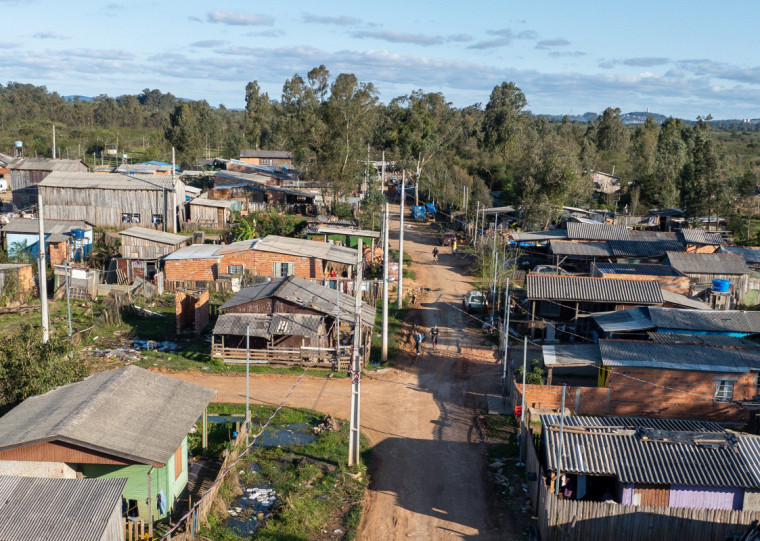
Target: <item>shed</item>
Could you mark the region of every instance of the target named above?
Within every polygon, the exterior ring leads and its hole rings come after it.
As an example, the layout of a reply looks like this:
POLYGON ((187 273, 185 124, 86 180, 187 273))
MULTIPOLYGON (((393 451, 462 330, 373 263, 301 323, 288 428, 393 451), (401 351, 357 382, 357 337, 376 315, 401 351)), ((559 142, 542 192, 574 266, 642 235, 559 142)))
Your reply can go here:
POLYGON ((689 294, 690 281, 688 277, 669 265, 659 264, 636 264, 596 262, 591 265, 590 275, 596 277, 641 281, 656 280, 664 290, 669 290, 678 293, 689 294))
POLYGON ((598 344, 573 344, 571 345, 544 345, 542 349, 543 361, 548 372, 547 385, 552 385, 554 376, 596 377, 601 363, 598 344))
POLYGON ((292 152, 279 150, 254 150, 246 149, 240 151, 240 160, 246 163, 255 165, 274 166, 281 166, 287 168, 292 167, 293 157, 292 152))
POLYGON ((133 515, 148 518, 147 498, 152 498, 151 515, 154 519, 162 518, 155 506, 155 496, 163 490, 168 514, 183 495, 188 481, 187 435, 216 392, 178 379, 133 366, 93 374, 81 382, 65 385, 42 395, 30 397, 0 418, 0 475, 77 478, 128 478, 124 493, 133 515))
POLYGON ((232 200, 216 200, 201 196, 194 199, 189 202, 189 215, 190 221, 194 223, 216 227, 224 226, 231 221, 232 213, 242 209, 242 205, 240 201, 232 200))
MULTIPOLYGON (((756 494, 760 486, 760 470, 757 458, 760 452, 760 437, 733 433, 713 422, 633 417, 564 416, 563 423, 561 471, 571 477, 571 486, 576 488, 571 498, 582 496, 599 501, 604 492, 612 494, 617 503, 636 506, 653 505, 672 507, 747 510, 757 510, 756 494)), ((555 478, 558 467, 558 457, 560 417, 555 415, 541 415, 547 469, 555 478)))
POLYGON ((118 232, 121 237, 120 253, 122 258, 129 259, 160 259, 182 247, 192 243, 192 237, 184 236, 153 229, 144 228, 135 226, 118 232))
POLYGON ((87 172, 87 165, 80 160, 40 158, 18 158, 9 165, 11 173, 11 180, 10 187, 12 192, 13 202, 17 207, 27 207, 37 204, 37 185, 53 172, 87 172))
MULTIPOLYGON (((695 294, 711 287, 714 279, 723 279, 731 282, 730 296, 736 303, 743 304, 745 296, 749 289, 749 276, 750 271, 742 255, 731 253, 684 253, 668 252, 668 261, 673 267, 689 277, 691 282, 691 293, 695 294)), ((709 304, 714 304, 714 300, 709 304)))
POLYGON ((760 270, 760 247, 748 247, 726 246, 721 246, 719 249, 719 253, 728 253, 741 255, 744 259, 748 267, 756 271, 760 270))
POLYGON ((183 220, 185 197, 184 184, 170 175, 137 175, 113 173, 82 173, 54 172, 38 185, 43 202, 45 219, 82 220, 97 226, 124 229, 138 224, 160 226, 166 218, 168 232, 177 232, 177 218, 183 220))
POLYGON ((24 293, 32 290, 35 284, 33 269, 31 264, 23 263, 18 264, 12 263, 0 264, 0 295, 6 295, 18 293, 24 293))
MULTIPOLYGON (((91 226, 83 221, 46 219, 43 222, 45 233, 46 250, 47 260, 50 265, 62 264, 67 258, 74 261, 83 261, 92 250, 93 240, 93 230, 91 226)), ((29 256, 36 257, 39 251, 39 221, 35 219, 16 218, 12 220, 2 228, 6 250, 11 252, 24 246, 29 256)))
POLYGON ((122 521, 122 497, 127 481, 121 478, 103 479, 68 479, 0 476, 0 539, 7 541, 124 541, 125 536, 122 521))

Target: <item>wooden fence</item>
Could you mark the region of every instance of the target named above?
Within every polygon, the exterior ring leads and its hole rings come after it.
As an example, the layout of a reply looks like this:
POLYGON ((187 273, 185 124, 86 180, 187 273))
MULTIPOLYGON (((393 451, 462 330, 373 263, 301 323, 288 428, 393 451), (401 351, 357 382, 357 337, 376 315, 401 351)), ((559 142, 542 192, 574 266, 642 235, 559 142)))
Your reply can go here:
POLYGON ((150 540, 150 537, 148 533, 148 529, 146 522, 142 520, 133 521, 126 518, 122 518, 125 533, 124 538, 125 541, 139 541, 150 540))
POLYGON ((226 455, 221 466, 215 483, 202 499, 199 504, 192 512, 186 521, 185 531, 170 536, 173 541, 187 541, 195 539, 195 537, 202 524, 206 524, 208 515, 223 483, 220 479, 230 465, 237 459, 244 448, 246 437, 246 430, 238 430, 237 438, 233 442, 233 446, 231 450, 225 450, 226 455))
POLYGON ((624 539, 632 541, 648 541, 654 539, 701 541, 724 541, 744 532, 753 521, 760 519, 760 512, 707 509, 697 509, 656 506, 635 506, 589 501, 561 499, 547 489, 544 473, 531 437, 526 437, 524 448, 529 497, 538 519, 538 528, 541 541, 607 541, 611 539, 624 539))

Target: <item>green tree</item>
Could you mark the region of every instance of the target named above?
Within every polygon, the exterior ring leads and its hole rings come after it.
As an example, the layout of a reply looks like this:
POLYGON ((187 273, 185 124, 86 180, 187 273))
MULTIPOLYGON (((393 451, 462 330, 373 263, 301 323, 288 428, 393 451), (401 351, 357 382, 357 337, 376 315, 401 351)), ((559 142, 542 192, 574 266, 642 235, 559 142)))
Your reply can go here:
POLYGON ((0 413, 6 411, 31 396, 42 394, 59 386, 78 381, 87 376, 89 372, 85 365, 73 358, 71 344, 56 337, 52 336, 46 345, 42 343, 40 331, 29 325, 24 325, 18 331, 0 338, 0 413))
POLYGON ((246 84, 245 134, 247 142, 254 149, 258 149, 266 145, 271 138, 272 108, 267 93, 261 93, 257 80, 246 84))
POLYGON ((527 101, 522 91, 512 82, 503 82, 493 89, 486 107, 482 125, 483 133, 483 143, 485 148, 501 155, 508 160, 511 155, 511 151, 519 141, 526 115, 524 111, 527 101))

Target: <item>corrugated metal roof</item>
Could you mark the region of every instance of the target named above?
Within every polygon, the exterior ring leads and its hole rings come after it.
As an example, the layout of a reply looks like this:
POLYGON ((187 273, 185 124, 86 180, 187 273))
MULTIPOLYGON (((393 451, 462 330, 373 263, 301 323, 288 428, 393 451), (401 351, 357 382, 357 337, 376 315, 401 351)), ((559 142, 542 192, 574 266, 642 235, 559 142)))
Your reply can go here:
POLYGON ((689 244, 712 245, 721 245, 725 243, 719 233, 709 232, 700 228, 695 229, 681 229, 680 234, 684 241, 689 244))
POLYGON ((97 373, 80 382, 63 386, 42 395, 30 397, 0 418, 0 450, 49 441, 66 441, 90 449, 100 451, 140 463, 166 464, 217 391, 133 366, 97 373))
POLYGON ((192 206, 199 206, 216 208, 220 208, 231 209, 236 206, 240 206, 242 204, 238 201, 232 200, 213 200, 201 197, 197 197, 188 203, 192 206))
POLYGON ((623 241, 617 240, 611 240, 609 243, 616 257, 663 257, 669 252, 685 251, 685 247, 679 241, 671 241, 627 240, 623 241))
POLYGON ((749 270, 744 259, 741 255, 728 253, 677 253, 669 251, 667 255, 670 264, 675 268, 685 274, 705 274, 728 275, 740 275, 749 273, 749 270))
MULTIPOLYGON (((295 276, 278 279, 248 287, 242 289, 220 307, 220 310, 226 310, 233 307, 273 296, 335 317, 338 313, 336 306, 337 294, 335 290, 295 276)), ((355 301, 353 296, 342 294, 340 298, 340 312, 341 318, 353 318, 355 313, 355 301)), ((376 309, 362 301, 362 322, 368 326, 374 326, 376 309)))
POLYGON ((62 172, 78 172, 87 171, 87 166, 79 160, 63 159, 37 158, 19 158, 8 167, 13 170, 26 170, 62 172))
POLYGON ((203 244, 196 244, 194 245, 186 246, 179 249, 165 257, 165 260, 179 260, 202 259, 214 259, 218 258, 217 253, 220 247, 219 245, 203 244))
MULTIPOLYGON (((87 231, 91 231, 92 227, 84 222, 80 221, 54 220, 44 219, 44 227, 46 235, 69 233, 73 229, 82 229, 87 231)), ((39 234, 39 221, 36 219, 17 218, 12 220, 1 229, 6 233, 29 234, 39 234)))
POLYGON ((249 332, 251 337, 270 338, 269 327, 271 318, 269 314, 247 313, 233 313, 229 314, 221 314, 218 318, 213 330, 213 335, 226 335, 245 336, 246 332, 246 326, 250 324, 250 330, 249 332))
POLYGON ((348 228, 346 227, 337 227, 325 225, 320 225, 317 229, 318 234, 332 234, 352 236, 356 236, 379 239, 380 237, 380 232, 368 230, 348 228))
POLYGON ((269 339, 276 335, 287 335, 302 336, 314 339, 318 338, 323 316, 306 314, 296 314, 284 313, 268 314, 233 313, 220 315, 212 333, 218 335, 246 336, 246 325, 250 325, 250 335, 269 339))
POLYGON ((133 227, 119 232, 120 235, 138 238, 163 244, 174 245, 180 244, 193 239, 190 237, 184 236, 158 230, 139 227, 133 227))
POLYGON ((725 246, 721 246, 719 249, 719 253, 728 253, 741 255, 744 259, 746 263, 760 264, 760 248, 756 247, 747 247, 725 246))
POLYGON ((732 373, 744 373, 760 368, 760 352, 754 349, 729 348, 716 346, 687 344, 665 344, 646 341, 622 340, 600 340, 599 345, 603 366, 649 368, 677 370, 732 373))
POLYGON ((760 332, 760 312, 752 311, 725 310, 690 310, 673 308, 651 307, 649 313, 652 323, 659 329, 671 329, 697 332, 701 331, 708 332, 735 332, 752 334, 760 332))
POLYGON ((285 151, 255 150, 245 149, 240 151, 240 158, 268 158, 293 159, 293 152, 285 151))
POLYGON ((646 308, 634 308, 620 311, 591 314, 591 316, 604 332, 614 333, 617 332, 632 332, 651 329, 655 327, 648 316, 648 312, 646 308))
POLYGON ((666 277, 685 276, 669 265, 653 264, 634 264, 604 263, 596 263, 596 267, 603 273, 608 274, 634 275, 657 276, 666 277))
MULTIPOLYGON (((564 424, 568 429, 563 433, 562 458, 562 472, 598 475, 615 475, 621 483, 643 483, 756 488, 760 487, 760 475, 758 457, 760 449, 760 437, 736 434, 726 431, 716 424, 702 421, 689 421, 627 417, 592 417, 564 416, 564 424), (708 438, 723 441, 720 445, 710 446, 694 442, 708 438), (671 441, 661 441, 667 436, 671 441)), ((560 416, 542 414, 541 419, 544 429, 547 469, 556 472, 560 416)))
MULTIPOLYGON (((78 479, 44 478, 0 476, 0 539, 7 541, 33 540, 42 541, 98 541, 102 539, 114 511, 121 508, 121 499, 127 482, 124 478, 78 479)), ((120 519, 116 524, 121 528, 120 519)))
POLYGON ((572 222, 567 222, 567 229, 568 238, 580 240, 628 240, 630 237, 628 229, 624 226, 603 224, 595 224, 572 222))
POLYGON ((513 240, 517 242, 542 242, 554 239, 567 239, 568 237, 567 230, 547 230, 549 231, 533 232, 523 232, 513 233, 512 236, 513 240))
POLYGON ((556 255, 576 256, 587 257, 612 257, 613 253, 608 242, 578 242, 555 240, 550 240, 550 250, 556 255))
POLYGON ((666 303, 680 307, 697 310, 712 310, 711 306, 694 297, 691 297, 665 289, 662 289, 662 293, 665 304, 666 303))
POLYGON ((527 295, 529 299, 542 300, 619 303, 624 304, 662 304, 663 299, 658 281, 641 281, 572 276, 529 274, 527 278, 527 295))
POLYGON ((289 335, 302 336, 314 339, 318 338, 321 324, 323 320, 323 316, 304 314, 276 313, 272 315, 269 330, 270 335, 289 335))
POLYGON ((547 367, 560 366, 575 366, 580 365, 584 366, 597 365, 601 365, 601 359, 598 344, 575 344, 573 345, 544 345, 542 349, 544 363, 547 367))
POLYGON ((760 348, 760 344, 747 338, 722 335, 705 335, 658 332, 649 332, 648 335, 653 342, 664 343, 713 345, 727 347, 760 348))
POLYGON ((85 189, 128 190, 147 190, 152 191, 171 190, 175 184, 179 186, 182 182, 176 178, 173 184, 171 175, 138 175, 115 173, 62 172, 56 171, 46 177, 38 186, 44 187, 85 189))
POLYGON ((356 265, 357 261, 357 250, 352 248, 340 247, 333 244, 310 240, 270 235, 261 239, 252 247, 256 251, 263 251, 273 253, 280 253, 298 256, 318 258, 319 259, 351 265, 356 265))
POLYGON ((166 171, 171 172, 171 165, 160 165, 149 163, 143 163, 139 164, 122 164, 110 171, 116 173, 139 174, 156 174, 157 171, 166 171))

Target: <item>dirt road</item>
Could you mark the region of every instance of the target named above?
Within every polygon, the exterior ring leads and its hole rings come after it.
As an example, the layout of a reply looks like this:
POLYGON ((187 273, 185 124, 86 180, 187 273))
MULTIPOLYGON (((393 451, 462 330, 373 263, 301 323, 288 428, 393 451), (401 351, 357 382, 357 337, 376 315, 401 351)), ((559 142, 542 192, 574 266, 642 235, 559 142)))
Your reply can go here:
MULTIPOLYGON (((504 514, 493 505, 486 470, 484 446, 475 419, 476 409, 485 407, 484 394, 498 389, 500 370, 495 361, 492 348, 480 345, 480 334, 460 309, 462 295, 470 288, 464 261, 444 247, 438 264, 432 263, 432 250, 437 237, 434 227, 427 224, 414 224, 406 232, 405 250, 414 257, 415 285, 424 289, 418 307, 409 316, 428 333, 434 321, 442 331, 438 349, 434 355, 427 342, 421 357, 410 356, 398 366, 362 380, 361 425, 374 446, 370 489, 359 538, 368 540, 435 539, 513 539, 516 535, 504 514)), ((291 397, 289 405, 312 408, 345 418, 349 416, 350 385, 348 381, 305 378, 291 397)), ((246 398, 244 377, 201 374, 179 374, 180 378, 218 389, 217 401, 241 402, 246 398)), ((252 382, 252 394, 257 402, 278 404, 292 386, 295 378, 288 376, 257 376, 252 382)))

